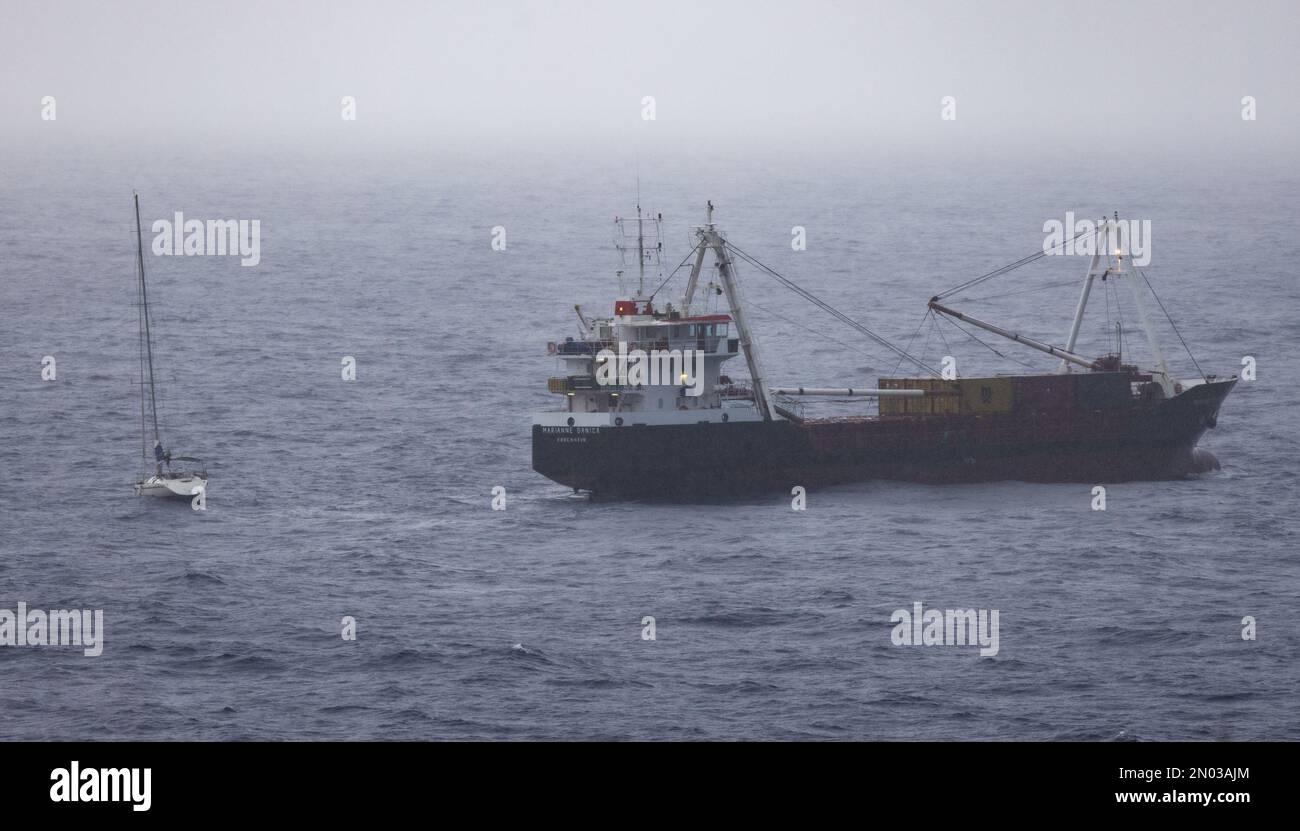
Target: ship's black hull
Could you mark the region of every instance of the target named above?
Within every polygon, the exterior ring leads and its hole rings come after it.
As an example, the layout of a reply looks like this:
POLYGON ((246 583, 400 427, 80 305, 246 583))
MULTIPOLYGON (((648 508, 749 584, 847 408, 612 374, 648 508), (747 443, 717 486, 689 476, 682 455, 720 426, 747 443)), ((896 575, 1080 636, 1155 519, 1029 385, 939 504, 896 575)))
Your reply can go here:
POLYGON ((1199 385, 1171 399, 1104 411, 1057 413, 1018 413, 842 420, 700 423, 685 425, 633 425, 617 427, 533 427, 533 469, 550 479, 600 499, 720 500, 757 493, 884 479, 934 483, 959 483, 1006 480, 1102 483, 1180 478, 1218 465, 1211 456, 1195 446, 1206 429, 1215 425, 1220 405, 1235 384, 1232 380, 1199 385))

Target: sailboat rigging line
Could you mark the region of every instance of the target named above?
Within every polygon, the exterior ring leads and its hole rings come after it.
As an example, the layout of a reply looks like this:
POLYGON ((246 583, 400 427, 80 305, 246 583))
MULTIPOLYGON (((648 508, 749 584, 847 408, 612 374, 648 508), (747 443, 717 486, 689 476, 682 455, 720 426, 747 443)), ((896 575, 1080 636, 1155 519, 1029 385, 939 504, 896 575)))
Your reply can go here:
POLYGON ((1086 230, 1082 231, 1070 240, 1065 240, 1045 250, 1040 250, 1032 254, 975 278, 934 296, 933 300, 942 300, 985 281, 1002 275, 1026 265, 1046 256, 1069 243, 1072 243, 1091 233, 1098 233, 1099 229, 1094 228, 1090 231, 1086 230))
POLYGON ((144 332, 149 374, 151 408, 152 412, 155 442, 159 441, 159 431, 157 415, 157 408, 149 313, 143 253, 142 233, 138 194, 134 195, 137 237, 137 247, 141 297, 143 309, 144 332))
POLYGON ((784 286, 856 330, 867 336, 884 347, 914 363, 935 377, 939 377, 939 373, 919 359, 903 350, 868 328, 778 273, 774 270, 755 259, 729 242, 725 242, 726 248, 757 268, 770 274, 784 286))
POLYGON ((1144 270, 1140 268, 1137 268, 1148 288, 1160 307, 1193 363, 1198 373, 1204 381, 1208 382, 1208 378, 1196 360, 1185 340, 1178 329, 1171 316, 1151 284, 1144 270))
POLYGON ((664 280, 648 297, 652 300, 667 284, 675 275, 690 259, 696 255, 703 241, 695 243, 696 244, 678 266, 673 269, 664 280))
MULTIPOLYGON (((142 463, 147 467, 148 458, 147 445, 147 422, 143 387, 146 369, 144 337, 138 336, 138 357, 140 377, 139 384, 139 392, 141 427, 142 463)), ((140 286, 138 282, 135 292, 138 317, 138 332, 143 333, 144 329, 143 317, 144 307, 140 295, 140 286)))

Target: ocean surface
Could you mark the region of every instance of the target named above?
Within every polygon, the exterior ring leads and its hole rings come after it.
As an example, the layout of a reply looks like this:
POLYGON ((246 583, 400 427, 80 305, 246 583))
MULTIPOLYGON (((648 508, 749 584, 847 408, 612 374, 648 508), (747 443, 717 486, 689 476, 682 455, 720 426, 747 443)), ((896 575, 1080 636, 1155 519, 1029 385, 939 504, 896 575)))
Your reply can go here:
MULTIPOLYGON (((1296 277, 1300 168, 1259 159, 1112 164, 853 159, 620 158, 343 155, 311 160, 280 150, 223 157, 53 146, 7 154, 0 203, 0 608, 103 609, 107 636, 100 657, 58 647, 0 647, 0 738, 168 740, 473 739, 938 739, 1217 740, 1300 739, 1300 556, 1295 518, 1300 400, 1300 293, 1296 277), (682 259, 710 198, 722 230, 741 248, 930 362, 953 354, 963 375, 1053 368, 1053 360, 982 335, 999 353, 922 315, 929 296, 1041 248, 1045 220, 1109 214, 1152 220, 1151 280, 1205 372, 1229 375, 1254 356, 1259 379, 1239 384, 1204 440, 1223 470, 1184 481, 1108 484, 1107 511, 1092 511, 1089 485, 870 483, 811 492, 803 513, 783 494, 719 504, 590 503, 530 471, 530 414, 555 407, 545 342, 577 333, 573 304, 605 315, 618 291, 612 217, 635 212, 638 166, 642 205, 664 216, 666 271, 682 259), (141 460, 132 189, 140 191, 148 247, 154 218, 260 219, 261 264, 242 268, 236 257, 147 256, 167 446, 209 460, 207 511, 132 495, 141 460), (987 658, 971 647, 894 646, 890 615, 919 601, 929 608, 999 609, 1000 652, 987 658), (806 228, 807 250, 791 250, 792 227, 806 228), (341 379, 343 356, 356 357, 356 381, 341 379), (56 357, 57 379, 41 380, 45 355, 56 357), (491 510, 493 487, 506 488, 506 510, 491 510), (356 641, 341 638, 343 617, 356 618, 356 641), (1242 640, 1243 617, 1256 618, 1257 639, 1242 640), (643 617, 655 618, 656 640, 642 639, 643 617), (492 249, 494 226, 505 228, 506 250, 492 249)), ((898 367, 883 351, 743 264, 739 274, 770 377, 783 384, 864 386, 898 367)), ((964 308, 1047 339, 1064 340, 1086 260, 1054 256, 972 290, 964 308)), ((1147 359, 1127 295, 1096 294, 1081 346, 1100 355, 1122 317, 1126 350, 1147 359)), ((1170 364, 1190 378, 1193 365, 1153 304, 1170 364)), ((808 412, 848 413, 863 405, 827 401, 808 412)))

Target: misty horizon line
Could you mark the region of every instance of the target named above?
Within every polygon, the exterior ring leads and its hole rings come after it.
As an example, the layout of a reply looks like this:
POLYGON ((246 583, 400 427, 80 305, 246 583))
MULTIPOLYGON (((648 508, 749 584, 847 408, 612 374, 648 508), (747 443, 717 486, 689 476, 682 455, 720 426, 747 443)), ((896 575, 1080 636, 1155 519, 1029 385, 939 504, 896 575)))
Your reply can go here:
POLYGON ((284 132, 225 136, 179 131, 172 134, 153 133, 147 136, 61 132, 55 135, 11 132, 0 137, 0 148, 10 154, 134 159, 149 153, 201 157, 229 153, 240 159, 295 157, 304 160, 361 157, 378 166, 387 158, 398 160, 464 159, 498 163, 507 168, 519 160, 582 161, 597 167, 621 161, 629 165, 689 160, 726 165, 729 161, 766 160, 795 167, 811 164, 848 164, 895 159, 934 164, 991 161, 1104 165, 1115 168, 1201 160, 1232 161, 1245 165, 1274 161, 1295 162, 1297 145, 1282 136, 1258 136, 1240 143, 1129 136, 1127 143, 1101 145, 1090 136, 1020 136, 1015 142, 999 135, 967 139, 870 136, 756 137, 717 138, 704 144, 682 136, 649 136, 630 141, 623 137, 586 134, 581 142, 566 136, 534 136, 522 143, 494 135, 417 134, 379 137, 328 137, 284 132))

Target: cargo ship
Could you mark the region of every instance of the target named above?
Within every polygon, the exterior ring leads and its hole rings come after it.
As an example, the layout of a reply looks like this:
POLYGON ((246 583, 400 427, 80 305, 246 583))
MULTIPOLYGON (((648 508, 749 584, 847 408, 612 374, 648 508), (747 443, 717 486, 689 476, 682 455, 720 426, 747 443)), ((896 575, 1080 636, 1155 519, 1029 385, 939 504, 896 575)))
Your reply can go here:
POLYGON ((681 265, 694 261, 678 307, 646 290, 646 268, 660 266, 660 218, 636 213, 634 237, 626 220, 616 219, 625 266, 611 316, 589 318, 578 305, 579 335, 547 346, 562 370, 547 385, 564 402, 561 410, 533 415, 532 467, 549 479, 600 500, 723 500, 744 495, 883 479, 931 483, 964 483, 1007 480, 1092 483, 1178 478, 1218 468, 1217 459, 1197 445, 1202 433, 1216 426, 1221 405, 1238 380, 1207 375, 1186 380, 1172 377, 1147 315, 1144 298, 1150 280, 1124 253, 1117 222, 1097 221, 1093 253, 1067 340, 1056 347, 946 306, 951 296, 1042 256, 1036 254, 929 299, 928 311, 1060 359, 1053 373, 964 378, 936 370, 762 264, 726 240, 714 223, 712 202, 704 224, 695 229, 696 246, 681 265), (734 272, 737 261, 748 262, 919 368, 916 377, 879 378, 873 388, 772 386, 765 375, 734 272), (1127 363, 1120 351, 1093 358, 1075 352, 1080 326, 1095 285, 1127 283, 1152 353, 1149 367, 1127 363), (878 402, 874 414, 805 418, 804 402, 818 396, 878 402), (672 368, 672 377, 610 371, 641 354, 672 368), (723 363, 743 355, 750 379, 736 382, 723 373, 723 363), (636 259, 637 287, 632 291, 626 267, 629 253, 636 259), (706 313, 705 294, 725 303, 725 312, 706 313), (706 257, 712 255, 715 278, 700 285, 706 257), (671 363, 675 353, 694 358, 671 363))

